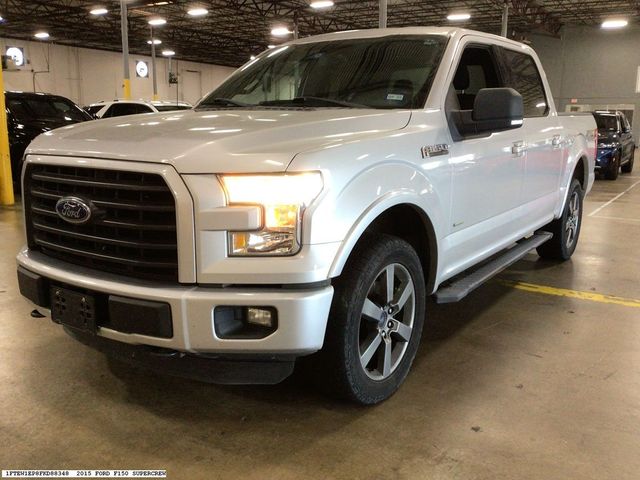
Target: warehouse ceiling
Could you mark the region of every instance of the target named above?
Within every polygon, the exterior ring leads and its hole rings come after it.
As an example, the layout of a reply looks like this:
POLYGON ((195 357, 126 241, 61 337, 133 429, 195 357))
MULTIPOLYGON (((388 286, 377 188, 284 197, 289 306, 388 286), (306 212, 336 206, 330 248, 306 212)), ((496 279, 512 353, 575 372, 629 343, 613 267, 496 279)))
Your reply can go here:
MULTIPOLYGON (((149 19, 158 16, 167 19, 167 24, 156 28, 154 36, 164 43, 159 47, 174 50, 178 59, 232 66, 243 64, 249 57, 282 40, 272 37, 270 31, 274 26, 283 25, 292 29, 296 18, 300 36, 350 29, 375 28, 378 22, 378 2, 366 0, 336 0, 333 7, 322 10, 311 9, 307 0, 264 1, 260 0, 199 1, 185 0, 128 0, 129 42, 130 53, 149 54, 149 19), (191 17, 186 11, 195 6, 207 8, 209 13, 202 17, 191 17)), ((115 51, 121 51, 119 0, 0 0, 0 36, 32 40, 35 32, 43 30, 50 34, 48 41, 60 44, 115 51), (89 11, 98 6, 108 8, 108 14, 100 16, 89 15, 89 11)), ((630 20, 637 19, 640 12, 640 0, 508 0, 510 11, 509 35, 517 36, 531 32, 539 32, 557 35, 563 25, 595 25, 612 16, 626 17, 630 20)), ((388 0, 388 26, 429 25, 452 25, 445 18, 450 13, 465 11, 471 13, 471 20, 457 25, 494 33, 499 33, 504 2, 500 0, 446 0, 432 1, 388 0)))

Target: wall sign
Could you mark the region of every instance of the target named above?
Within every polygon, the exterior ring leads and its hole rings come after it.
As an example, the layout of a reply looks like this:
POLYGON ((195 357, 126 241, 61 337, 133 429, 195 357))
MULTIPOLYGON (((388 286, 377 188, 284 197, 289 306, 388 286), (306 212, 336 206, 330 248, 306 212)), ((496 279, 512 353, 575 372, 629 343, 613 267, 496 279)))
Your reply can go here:
POLYGON ((143 78, 147 78, 149 75, 149 68, 147 62, 140 60, 138 60, 135 65, 136 76, 139 77, 143 78))

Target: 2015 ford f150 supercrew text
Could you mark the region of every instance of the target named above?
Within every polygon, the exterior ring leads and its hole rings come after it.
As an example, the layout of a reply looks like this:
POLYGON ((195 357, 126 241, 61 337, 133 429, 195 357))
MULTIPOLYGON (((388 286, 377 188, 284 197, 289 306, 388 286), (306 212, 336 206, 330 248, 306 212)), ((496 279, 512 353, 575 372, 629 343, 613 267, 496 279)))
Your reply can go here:
POLYGON ((369 405, 390 397, 406 377, 419 345, 428 295, 440 302, 454 302, 535 247, 541 256, 565 261, 574 253, 580 232, 583 196, 592 188, 597 131, 593 116, 558 116, 540 61, 530 47, 504 38, 461 29, 405 28, 336 33, 297 40, 267 51, 243 66, 191 111, 138 115, 69 126, 40 135, 27 150, 22 176, 27 244, 17 257, 20 291, 77 339, 109 353, 164 372, 222 383, 277 383, 292 373, 296 360, 316 362, 312 374, 338 394, 369 405))

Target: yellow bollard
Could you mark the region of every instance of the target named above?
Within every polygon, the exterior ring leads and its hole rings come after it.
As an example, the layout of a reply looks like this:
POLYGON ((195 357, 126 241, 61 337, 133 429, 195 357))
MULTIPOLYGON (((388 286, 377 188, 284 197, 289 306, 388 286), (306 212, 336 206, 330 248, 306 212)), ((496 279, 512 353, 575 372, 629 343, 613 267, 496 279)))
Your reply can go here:
POLYGON ((131 92, 130 79, 124 79, 123 82, 123 97, 126 101, 131 99, 131 92))
POLYGON ((0 205, 13 205, 15 201, 14 196, 12 178, 10 153, 8 131, 8 127, 5 102, 4 86, 3 79, 2 68, 0 68, 0 205))

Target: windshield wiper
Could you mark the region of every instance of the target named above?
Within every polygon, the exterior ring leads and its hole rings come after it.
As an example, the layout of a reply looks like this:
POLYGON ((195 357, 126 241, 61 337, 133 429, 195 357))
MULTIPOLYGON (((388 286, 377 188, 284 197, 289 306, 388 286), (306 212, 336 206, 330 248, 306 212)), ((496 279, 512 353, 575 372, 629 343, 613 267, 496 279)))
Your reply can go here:
POLYGON ((304 96, 302 97, 296 97, 292 99, 284 100, 272 100, 259 102, 259 106, 277 106, 286 105, 310 107, 321 107, 325 106, 330 107, 364 108, 372 108, 365 105, 344 101, 327 98, 310 96, 304 96))
POLYGON ((249 107, 254 105, 230 99, 218 97, 213 99, 207 100, 198 106, 200 108, 204 108, 212 106, 240 107, 249 107))

